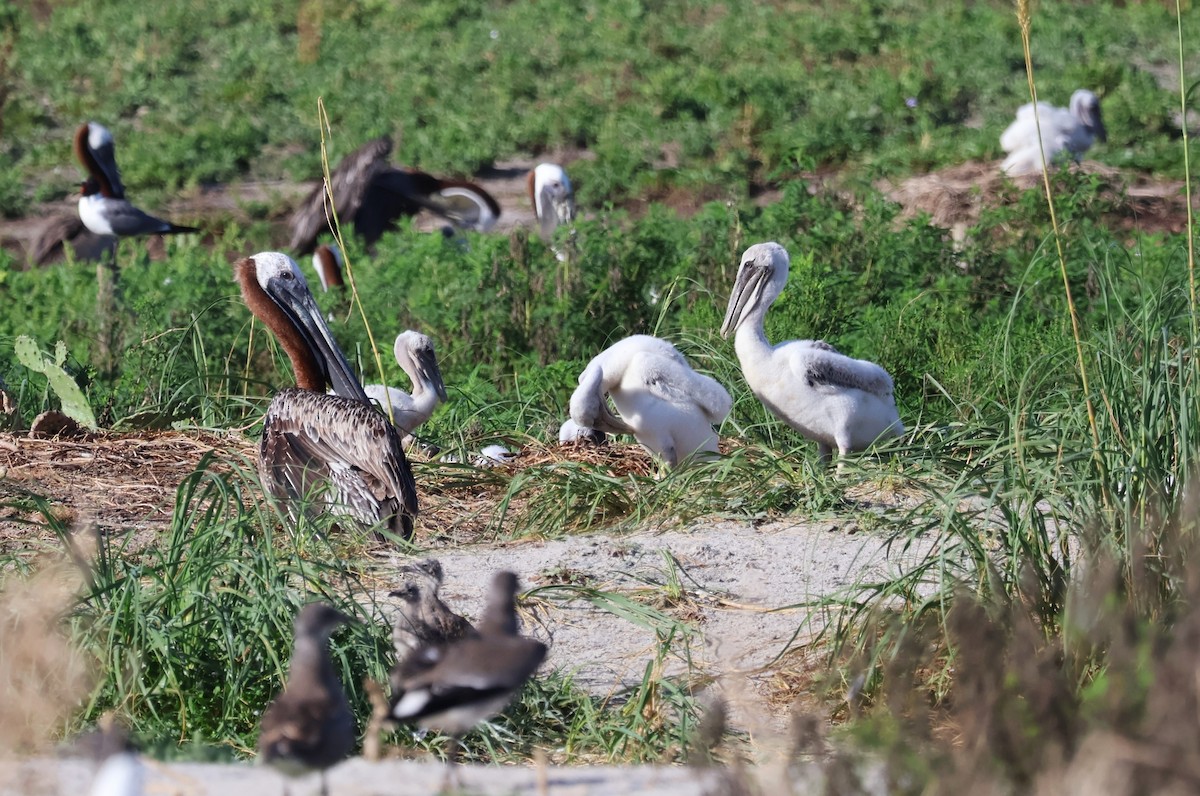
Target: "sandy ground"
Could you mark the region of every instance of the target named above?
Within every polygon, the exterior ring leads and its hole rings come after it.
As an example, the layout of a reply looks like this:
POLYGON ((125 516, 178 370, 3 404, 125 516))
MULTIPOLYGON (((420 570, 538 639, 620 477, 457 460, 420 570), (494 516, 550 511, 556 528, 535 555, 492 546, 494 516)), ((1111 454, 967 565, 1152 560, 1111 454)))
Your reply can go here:
POLYGON ((879 535, 858 532, 852 521, 808 522, 798 518, 755 524, 716 519, 694 523, 685 529, 614 536, 598 534, 553 541, 473 546, 433 552, 446 570, 442 599, 468 617, 478 617, 484 596, 481 587, 498 568, 518 572, 526 589, 549 585, 526 601, 525 630, 551 645, 547 666, 571 673, 577 683, 597 695, 615 694, 641 681, 657 647, 656 631, 668 630, 673 619, 685 634, 672 642, 666 674, 685 672, 685 653, 697 678, 713 678, 716 690, 731 697, 746 731, 782 730, 786 715, 772 690, 773 662, 784 652, 809 640, 825 621, 817 602, 851 589, 853 584, 885 573, 929 551, 928 542, 903 551, 879 535), (565 591, 557 595, 551 585, 565 578, 627 597, 660 613, 665 621, 632 620, 565 591))
MULTIPOLYGON (((471 619, 478 618, 491 574, 502 568, 517 572, 526 593, 521 605, 524 631, 547 641, 551 649, 542 671, 565 671, 592 694, 620 699, 624 691, 642 680, 648 664, 661 659, 665 674, 688 674, 697 688, 723 697, 730 707, 729 725, 753 739, 756 750, 787 747, 793 695, 779 677, 806 665, 792 653, 821 628, 825 617, 813 604, 930 553, 931 543, 920 541, 906 548, 844 516, 818 520, 795 515, 756 522, 711 518, 673 529, 577 535, 555 540, 477 540, 424 550, 441 561, 446 575, 441 597, 453 608, 471 619), (594 603, 562 583, 583 585, 628 599, 643 615, 630 619, 610 604, 594 603), (661 655, 659 638, 674 629, 668 653, 661 655)), ((169 517, 175 489, 201 456, 214 448, 230 461, 245 455, 246 439, 167 433, 147 436, 119 435, 72 441, 34 441, 22 435, 0 434, 0 498, 14 487, 66 498, 56 509, 67 521, 88 509, 102 526, 127 528, 152 539, 169 517)), ((709 774, 679 768, 574 766, 548 769, 548 789, 538 787, 540 774, 532 767, 478 767, 465 775, 472 792, 583 794, 616 792, 682 794, 719 792, 709 774)), ((429 793, 443 772, 440 764, 390 760, 376 765, 357 760, 333 771, 330 788, 335 794, 429 793)), ((147 793, 245 793, 280 786, 274 773, 244 766, 157 765, 147 793)), ((0 768, 19 782, 0 775, 0 793, 75 793, 91 774, 93 763, 45 760, 0 768)), ((906 497, 865 486, 847 487, 845 499, 858 517, 904 508, 906 497)), ((0 540, 11 546, 30 532, 19 516, 0 511, 0 540)), ((413 557, 376 549, 375 571, 405 564, 413 557)), ((389 585, 381 583, 375 600, 387 612, 389 585)), ((774 776, 764 767, 755 777, 774 776)))

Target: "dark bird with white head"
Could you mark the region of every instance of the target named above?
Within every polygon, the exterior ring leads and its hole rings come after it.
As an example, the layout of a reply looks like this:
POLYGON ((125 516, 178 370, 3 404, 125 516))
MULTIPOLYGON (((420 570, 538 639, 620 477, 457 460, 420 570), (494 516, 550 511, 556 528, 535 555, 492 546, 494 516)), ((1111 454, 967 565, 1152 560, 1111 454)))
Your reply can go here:
POLYGON ((125 197, 125 192, 115 160, 114 141, 110 131, 99 123, 91 122, 81 126, 75 134, 74 145, 76 156, 89 174, 82 185, 79 203, 79 216, 85 227, 94 234, 113 237, 123 237, 198 232, 198 228, 178 225, 149 215, 129 202, 125 197))
MULTIPOLYGON (((382 137, 371 141, 344 157, 330 174, 330 191, 339 224, 351 224, 369 248, 402 218, 413 216, 424 209, 444 219, 456 229, 489 231, 501 214, 499 204, 485 189, 469 181, 438 178, 419 170, 396 168, 388 162, 393 147, 390 138, 382 137)), ((293 215, 290 248, 304 255, 313 250, 321 233, 330 229, 331 215, 328 211, 326 186, 323 181, 300 205, 293 215)))
POLYGON ((374 407, 329 330, 296 262, 280 252, 265 252, 240 260, 234 267, 244 301, 253 314, 272 331, 291 361, 297 386, 277 392, 267 411, 257 460, 264 487, 296 520, 301 506, 324 489, 322 509, 379 534, 381 527, 405 540, 411 537, 418 506, 415 483, 396 427, 374 407), (328 384, 335 394, 325 393, 328 384))

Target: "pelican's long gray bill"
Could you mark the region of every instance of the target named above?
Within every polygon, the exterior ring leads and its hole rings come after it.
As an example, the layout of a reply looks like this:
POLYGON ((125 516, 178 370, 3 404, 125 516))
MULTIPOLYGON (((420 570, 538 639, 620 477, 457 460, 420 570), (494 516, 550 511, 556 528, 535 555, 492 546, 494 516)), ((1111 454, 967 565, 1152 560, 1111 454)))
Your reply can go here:
POLYGON ((303 335, 320 364, 329 383, 337 395, 370 403, 360 381, 335 341, 309 291, 297 281, 272 277, 268 282, 266 292, 293 320, 296 327, 303 335))
POLYGON ((731 295, 726 315, 720 330, 721 337, 726 338, 739 326, 745 312, 756 304, 761 294, 764 282, 770 275, 768 268, 750 265, 739 269, 731 295))
POLYGON ((440 368, 432 348, 421 348, 416 353, 414 360, 421 378, 431 385, 440 400, 444 402, 448 400, 447 394, 440 368))

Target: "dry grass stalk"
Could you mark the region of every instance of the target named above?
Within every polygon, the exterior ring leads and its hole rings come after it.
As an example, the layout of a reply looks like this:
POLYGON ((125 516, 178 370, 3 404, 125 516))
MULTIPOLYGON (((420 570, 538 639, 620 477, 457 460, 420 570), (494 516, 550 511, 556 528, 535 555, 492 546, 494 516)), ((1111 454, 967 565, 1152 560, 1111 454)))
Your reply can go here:
POLYGON ((79 567, 64 557, 48 561, 29 578, 8 577, 0 594, 0 692, 5 696, 0 702, 0 751, 27 753, 42 751, 50 741, 62 732, 69 718, 90 690, 95 662, 83 656, 71 646, 63 627, 63 616, 83 586, 83 575, 79 567))

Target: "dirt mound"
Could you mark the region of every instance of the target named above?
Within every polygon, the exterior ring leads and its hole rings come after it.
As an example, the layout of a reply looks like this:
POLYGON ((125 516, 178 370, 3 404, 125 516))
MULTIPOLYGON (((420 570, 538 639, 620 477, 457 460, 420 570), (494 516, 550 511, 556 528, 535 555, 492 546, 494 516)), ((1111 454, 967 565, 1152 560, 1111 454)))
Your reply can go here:
MULTIPOLYGON (((1015 204, 1024 190, 1042 190, 1041 175, 1028 175, 1012 178, 1000 173, 998 162, 972 161, 935 172, 912 177, 896 183, 885 181, 877 182, 877 188, 904 208, 902 218, 913 218, 922 213, 928 213, 932 224, 950 230, 955 240, 965 238, 966 230, 978 222, 983 208, 1015 204)), ((1103 218, 1113 228, 1149 233, 1163 232, 1180 233, 1186 229, 1187 211, 1182 181, 1161 179, 1088 161, 1078 166, 1087 174, 1097 175, 1102 181, 1101 197, 1106 207, 1103 218)), ((1193 198, 1194 207, 1200 208, 1200 202, 1193 198)))

